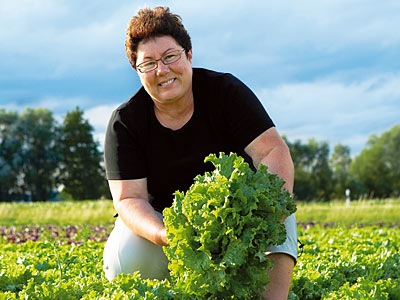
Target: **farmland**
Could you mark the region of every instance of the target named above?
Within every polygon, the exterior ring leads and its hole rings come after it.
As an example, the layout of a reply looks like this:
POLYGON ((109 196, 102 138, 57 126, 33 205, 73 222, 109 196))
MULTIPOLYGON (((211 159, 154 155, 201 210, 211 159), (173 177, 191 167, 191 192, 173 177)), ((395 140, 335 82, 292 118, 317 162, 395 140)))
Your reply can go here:
MULTIPOLYGON (((121 276, 112 284, 106 280, 102 271, 102 251, 104 242, 112 228, 114 212, 111 201, 82 202, 34 203, 0 203, 0 299, 180 299, 180 294, 167 282, 140 280, 139 276, 121 276)), ((298 204, 299 237, 305 246, 295 268, 290 299, 400 299, 400 257, 399 253, 400 241, 400 199, 352 202, 349 207, 340 202, 332 203, 298 204)))

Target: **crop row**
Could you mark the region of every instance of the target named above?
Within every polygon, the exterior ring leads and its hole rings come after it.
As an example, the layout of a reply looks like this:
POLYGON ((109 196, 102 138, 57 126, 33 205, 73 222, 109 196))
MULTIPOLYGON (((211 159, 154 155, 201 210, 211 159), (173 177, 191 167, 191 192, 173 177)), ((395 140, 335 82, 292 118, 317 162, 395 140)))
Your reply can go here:
MULTIPOLYGON (((0 226, 0 241, 8 243, 24 243, 29 240, 32 241, 42 241, 40 242, 57 240, 62 244, 72 244, 79 245, 88 240, 99 242, 103 242, 107 240, 109 234, 113 228, 114 224, 111 223, 107 225, 99 225, 95 226, 89 225, 30 225, 8 226, 0 226)), ((329 228, 337 227, 337 224, 333 222, 329 222, 321 224, 314 222, 298 222, 298 227, 303 230, 306 230, 312 227, 319 226, 326 229, 329 228)), ((357 224, 358 228, 375 226, 376 227, 400 228, 400 223, 388 223, 381 222, 373 224, 357 224)))
POLYGON ((96 226, 88 225, 69 225, 65 226, 57 225, 31 225, 9 226, 0 226, 0 240, 9 243, 24 243, 29 240, 32 241, 52 241, 56 240, 62 244, 72 244, 79 245, 84 243, 85 241, 90 240, 98 242, 103 242, 107 240, 109 234, 113 227, 113 223, 106 226, 100 225, 96 226))
MULTIPOLYGON (((81 243, 60 243, 57 238, 34 241, 28 240, 24 243, 8 242, 4 237, 0 245, 0 299, 153 299, 190 299, 169 285, 169 281, 142 280, 139 275, 121 275, 112 283, 108 282, 102 271, 102 253, 104 242, 86 239, 79 235, 79 228, 71 229, 70 238, 79 237, 81 243)), ((290 299, 400 299, 400 232, 399 228, 377 227, 350 228, 313 226, 299 227, 299 238, 305 245, 303 254, 299 257, 294 273, 290 299)), ((86 233, 93 236, 94 227, 86 233)), ((66 233, 58 231, 58 239, 66 233)), ((105 226, 104 231, 110 230, 105 226)))
POLYGON ((400 244, 400 228, 390 228, 373 226, 360 228, 331 228, 311 227, 307 230, 300 230, 299 238, 305 245, 303 254, 299 257, 294 274, 292 289, 297 296, 296 299, 400 299, 400 256, 399 252, 400 244))

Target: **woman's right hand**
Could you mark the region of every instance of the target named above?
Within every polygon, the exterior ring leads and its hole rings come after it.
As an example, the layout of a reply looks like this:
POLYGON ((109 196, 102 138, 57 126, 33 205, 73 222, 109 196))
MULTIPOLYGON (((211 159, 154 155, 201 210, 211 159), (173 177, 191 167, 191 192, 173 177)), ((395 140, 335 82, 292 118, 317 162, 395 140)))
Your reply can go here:
POLYGON ((169 242, 168 242, 166 229, 165 228, 161 230, 160 231, 160 244, 163 246, 169 246, 169 242))
POLYGON ((127 180, 110 180, 108 181, 113 198, 114 206, 120 217, 127 227, 140 236, 156 244, 163 246, 169 245, 167 238, 166 231, 161 217, 156 212, 150 203, 147 188, 147 181, 146 177, 141 179, 127 180))

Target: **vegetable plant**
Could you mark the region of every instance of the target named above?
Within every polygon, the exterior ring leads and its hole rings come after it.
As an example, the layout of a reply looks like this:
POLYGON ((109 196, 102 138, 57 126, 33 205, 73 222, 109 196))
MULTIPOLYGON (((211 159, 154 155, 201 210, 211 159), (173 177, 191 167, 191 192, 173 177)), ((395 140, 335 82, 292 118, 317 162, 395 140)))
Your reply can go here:
POLYGON ((228 155, 221 153, 219 157, 213 154, 205 158, 205 162, 211 162, 215 167, 214 171, 196 177, 193 184, 186 193, 176 192, 173 205, 163 211, 164 221, 170 246, 164 249, 170 262, 169 267, 173 284, 184 298, 191 299, 256 299, 269 281, 268 272, 273 266, 272 261, 265 258, 264 254, 270 245, 280 245, 286 240, 286 231, 282 219, 296 211, 296 205, 289 192, 283 189, 284 181, 274 174, 268 173, 268 168, 261 164, 255 173, 241 157, 232 153, 228 155))

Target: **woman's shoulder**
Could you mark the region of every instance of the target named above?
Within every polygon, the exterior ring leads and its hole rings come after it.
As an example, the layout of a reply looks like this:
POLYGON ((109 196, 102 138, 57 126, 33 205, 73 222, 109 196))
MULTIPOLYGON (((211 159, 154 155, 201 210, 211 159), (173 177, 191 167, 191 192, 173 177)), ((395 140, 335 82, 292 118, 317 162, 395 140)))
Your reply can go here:
POLYGON ((233 77, 233 75, 229 73, 217 71, 212 70, 203 68, 193 68, 193 72, 194 76, 195 79, 204 80, 222 80, 225 78, 233 77))
POLYGON ((122 112, 126 111, 139 110, 142 108, 146 107, 146 104, 148 104, 148 100, 147 98, 149 97, 143 87, 141 87, 135 94, 121 104, 116 108, 116 111, 122 111, 122 112))
POLYGON ((219 91, 223 93, 236 93, 237 90, 247 89, 247 86, 239 79, 231 73, 215 71, 207 69, 201 68, 194 68, 193 75, 194 73, 193 81, 195 86, 202 87, 207 86, 207 90, 212 91, 219 91))
POLYGON ((145 118, 148 108, 152 103, 148 95, 142 86, 135 94, 117 107, 112 114, 112 118, 116 119, 125 123, 126 122, 138 121, 140 119, 145 118))
POLYGON ((225 92, 228 90, 233 90, 237 87, 244 84, 240 80, 230 73, 217 71, 201 68, 194 68, 193 71, 194 76, 193 79, 194 86, 202 87, 207 86, 207 90, 212 91, 220 91, 225 92))

